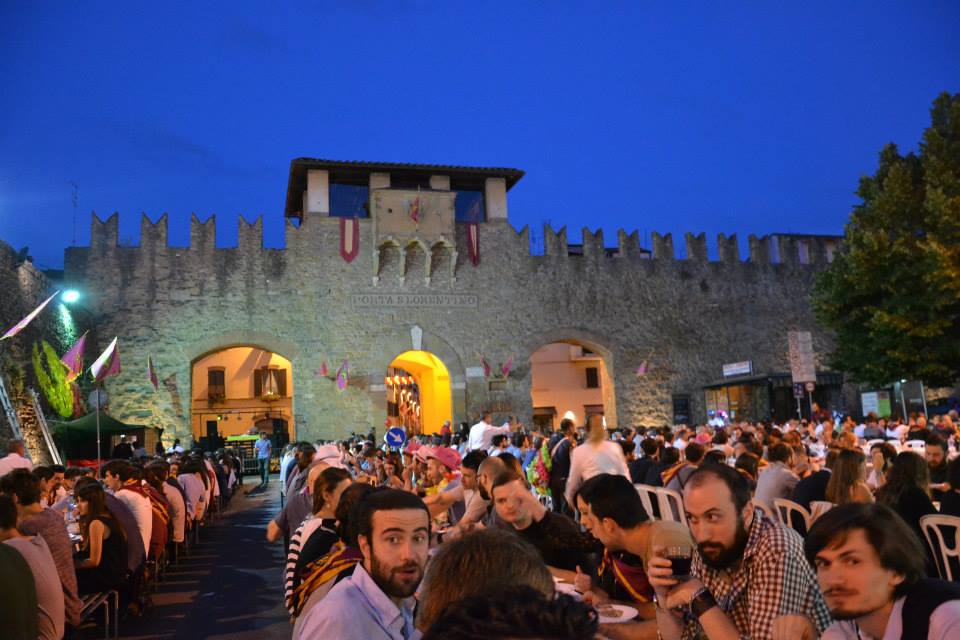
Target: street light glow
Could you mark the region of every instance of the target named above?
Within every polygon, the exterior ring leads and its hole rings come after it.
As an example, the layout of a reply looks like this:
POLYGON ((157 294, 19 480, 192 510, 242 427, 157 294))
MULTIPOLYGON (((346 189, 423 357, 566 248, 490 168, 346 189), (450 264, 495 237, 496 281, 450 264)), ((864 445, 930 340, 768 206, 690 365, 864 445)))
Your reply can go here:
POLYGON ((76 290, 70 289, 65 291, 62 295, 62 299, 64 303, 71 304, 77 302, 80 297, 80 293, 76 290))

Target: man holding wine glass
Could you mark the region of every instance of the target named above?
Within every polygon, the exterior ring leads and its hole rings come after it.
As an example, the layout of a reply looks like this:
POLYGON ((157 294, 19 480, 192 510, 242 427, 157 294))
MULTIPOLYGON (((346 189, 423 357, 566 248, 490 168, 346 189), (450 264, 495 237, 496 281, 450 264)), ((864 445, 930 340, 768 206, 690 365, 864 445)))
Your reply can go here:
POLYGON ((650 581, 657 594, 656 618, 663 640, 697 637, 700 632, 711 640, 721 640, 747 637, 758 639, 790 636, 790 621, 808 619, 820 634, 832 621, 811 568, 805 560, 802 541, 797 533, 772 521, 759 508, 754 508, 748 483, 740 473, 724 465, 705 465, 689 477, 684 490, 684 509, 696 547, 688 580, 677 574, 685 568, 676 568, 664 547, 658 547, 649 564, 650 581))

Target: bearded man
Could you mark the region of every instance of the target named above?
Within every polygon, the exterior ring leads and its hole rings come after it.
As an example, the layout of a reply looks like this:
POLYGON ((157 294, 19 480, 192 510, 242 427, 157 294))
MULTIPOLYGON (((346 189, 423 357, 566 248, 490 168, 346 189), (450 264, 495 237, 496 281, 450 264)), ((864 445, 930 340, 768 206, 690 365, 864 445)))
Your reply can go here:
POLYGON ((704 636, 712 640, 743 637, 758 639, 790 637, 790 624, 797 624, 806 629, 810 623, 819 635, 830 624, 831 619, 813 572, 804 555, 803 542, 797 533, 769 519, 760 508, 755 508, 747 481, 737 470, 724 465, 704 465, 690 475, 684 489, 684 509, 696 548, 693 555, 692 579, 682 581, 672 578, 671 563, 658 548, 648 564, 648 575, 656 593, 658 627, 664 640, 704 636), (689 611, 687 622, 672 612, 679 607, 689 611))
POLYGON ((305 615, 299 638, 336 638, 346 640, 417 640, 421 634, 414 626, 415 593, 423 577, 429 549, 430 514, 422 499, 406 491, 387 489, 370 493, 355 507, 359 545, 363 558, 351 577, 336 584, 322 601, 305 615))

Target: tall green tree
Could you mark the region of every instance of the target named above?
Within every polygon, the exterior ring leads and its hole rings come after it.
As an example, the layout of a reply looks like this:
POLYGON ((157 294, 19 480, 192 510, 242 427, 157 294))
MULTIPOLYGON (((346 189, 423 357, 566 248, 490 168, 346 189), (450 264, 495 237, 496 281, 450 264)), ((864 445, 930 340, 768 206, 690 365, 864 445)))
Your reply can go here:
POLYGON ((843 248, 829 267, 819 275, 812 301, 819 321, 836 333, 836 347, 831 359, 834 367, 851 373, 858 381, 879 386, 901 379, 920 379, 930 385, 949 385, 960 379, 960 95, 938 95, 931 109, 931 125, 924 133, 917 153, 902 155, 892 143, 882 149, 876 174, 861 178, 857 193, 863 202, 855 207, 846 226, 843 248))

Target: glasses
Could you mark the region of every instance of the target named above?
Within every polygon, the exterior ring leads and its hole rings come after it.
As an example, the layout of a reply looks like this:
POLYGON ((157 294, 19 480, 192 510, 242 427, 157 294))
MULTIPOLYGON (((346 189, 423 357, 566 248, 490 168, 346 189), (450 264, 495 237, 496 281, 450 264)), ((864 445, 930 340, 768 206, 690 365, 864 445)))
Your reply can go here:
POLYGON ((688 546, 667 546, 665 556, 671 563, 672 577, 678 580, 687 580, 690 576, 692 561, 692 549, 688 546))

